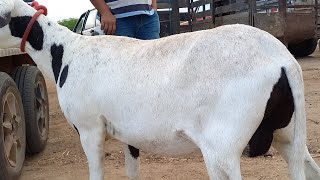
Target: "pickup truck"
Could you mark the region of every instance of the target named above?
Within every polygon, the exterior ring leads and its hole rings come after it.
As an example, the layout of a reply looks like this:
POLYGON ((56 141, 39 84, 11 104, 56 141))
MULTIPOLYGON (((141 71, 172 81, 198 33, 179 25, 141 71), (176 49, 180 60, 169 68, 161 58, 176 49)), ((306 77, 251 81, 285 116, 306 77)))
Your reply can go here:
MULTIPOLYGON (((13 180, 18 179, 21 173, 25 158, 25 153, 33 154, 41 152, 45 147, 47 142, 49 129, 49 110, 48 97, 45 79, 41 72, 36 66, 31 57, 17 49, 0 49, 0 180, 13 180)), ((32 2, 29 0, 23 0, 28 3, 32 2)))

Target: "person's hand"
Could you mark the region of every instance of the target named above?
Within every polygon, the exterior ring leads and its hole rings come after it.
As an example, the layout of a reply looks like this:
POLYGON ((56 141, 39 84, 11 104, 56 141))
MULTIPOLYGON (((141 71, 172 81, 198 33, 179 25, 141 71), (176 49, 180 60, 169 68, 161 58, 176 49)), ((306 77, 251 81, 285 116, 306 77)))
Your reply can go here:
POLYGON ((116 17, 109 11, 108 11, 103 14, 101 14, 101 28, 104 32, 105 34, 109 35, 113 35, 115 33, 116 29, 116 17))

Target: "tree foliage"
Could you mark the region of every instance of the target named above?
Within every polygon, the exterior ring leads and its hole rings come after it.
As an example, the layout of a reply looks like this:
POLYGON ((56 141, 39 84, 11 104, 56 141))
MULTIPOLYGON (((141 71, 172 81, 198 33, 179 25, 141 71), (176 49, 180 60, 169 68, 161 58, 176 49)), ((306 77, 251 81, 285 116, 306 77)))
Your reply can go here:
POLYGON ((72 30, 78 20, 77 18, 68 18, 70 19, 65 19, 58 21, 58 25, 59 24, 66 27, 71 30, 72 30))

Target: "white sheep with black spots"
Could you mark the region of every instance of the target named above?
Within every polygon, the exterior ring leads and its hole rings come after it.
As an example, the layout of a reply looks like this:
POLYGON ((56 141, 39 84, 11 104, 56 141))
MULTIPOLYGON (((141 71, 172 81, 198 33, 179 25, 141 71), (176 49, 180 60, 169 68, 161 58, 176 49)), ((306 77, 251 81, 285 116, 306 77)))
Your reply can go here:
MULTIPOLYGON (((304 96, 304 87, 301 68, 295 59, 281 42, 266 32, 246 25, 228 25, 209 30, 181 34, 155 40, 139 40, 125 37, 109 36, 89 37, 76 34, 41 15, 33 25, 26 44, 26 51, 34 60, 42 71, 57 84, 57 93, 61 108, 68 122, 78 130, 82 146, 88 159, 91 180, 100 180, 104 178, 103 148, 106 135, 109 135, 123 142, 127 175, 131 179, 139 179, 139 150, 166 155, 181 155, 200 149, 203 155, 210 179, 227 179, 236 180, 241 179, 240 158, 245 147, 249 143, 251 156, 257 156, 266 153, 271 145, 277 149, 289 164, 290 177, 295 180, 311 179, 320 180, 320 171, 318 166, 309 154, 306 144, 306 120, 304 96)), ((19 47, 25 28, 36 11, 21 0, 0 0, 0 48, 19 47)))

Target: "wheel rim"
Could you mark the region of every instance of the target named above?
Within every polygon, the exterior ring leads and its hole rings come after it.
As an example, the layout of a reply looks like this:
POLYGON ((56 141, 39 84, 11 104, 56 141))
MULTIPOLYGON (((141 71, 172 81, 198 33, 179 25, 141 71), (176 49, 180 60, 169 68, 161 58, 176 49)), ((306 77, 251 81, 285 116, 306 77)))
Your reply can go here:
POLYGON ((20 162, 21 158, 19 155, 22 150, 22 146, 21 142, 24 140, 22 140, 21 127, 22 129, 21 122, 22 118, 21 117, 21 110, 20 110, 18 102, 14 94, 9 92, 4 96, 3 111, 2 121, 3 129, 4 134, 3 139, 5 150, 5 155, 7 160, 12 167, 16 167, 18 162, 20 162))
POLYGON ((47 108, 47 100, 46 95, 45 88, 42 82, 40 81, 39 80, 35 89, 35 97, 36 111, 36 115, 38 127, 38 130, 41 136, 41 137, 45 138, 46 137, 47 129, 47 108))

